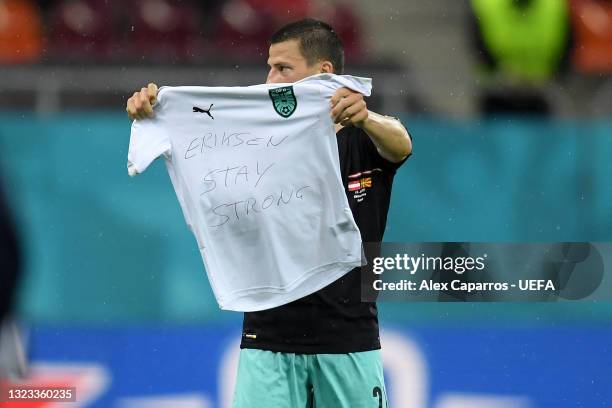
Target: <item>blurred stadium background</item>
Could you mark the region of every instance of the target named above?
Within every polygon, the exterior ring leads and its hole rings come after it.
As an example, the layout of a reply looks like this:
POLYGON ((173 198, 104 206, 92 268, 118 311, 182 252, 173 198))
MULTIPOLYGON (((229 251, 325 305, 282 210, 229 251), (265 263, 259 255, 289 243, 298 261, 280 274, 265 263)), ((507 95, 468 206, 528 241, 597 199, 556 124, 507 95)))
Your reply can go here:
MULTIPOLYGON (((21 272, 14 312, 23 329, 31 372, 29 383, 48 384, 67 383, 78 387, 79 407, 178 408, 230 407, 242 314, 219 311, 207 282, 198 249, 185 224, 162 162, 135 180, 127 176, 126 163, 130 126, 124 111, 126 98, 149 82, 165 85, 246 85, 265 82, 266 38, 282 23, 308 15, 324 19, 336 27, 347 47, 347 73, 373 77, 372 109, 401 117, 414 137, 414 154, 397 174, 385 241, 612 241, 612 0, 391 0, 385 1, 245 0, 181 1, 52 0, 46 1, 0 0, 0 181, 22 253, 21 272)), ((548 303, 497 303, 380 304, 380 312, 387 381, 391 407, 443 408, 603 407, 612 405, 612 305, 583 301, 548 303)), ((14 252, 2 250, 2 287, 9 279, 14 252)))

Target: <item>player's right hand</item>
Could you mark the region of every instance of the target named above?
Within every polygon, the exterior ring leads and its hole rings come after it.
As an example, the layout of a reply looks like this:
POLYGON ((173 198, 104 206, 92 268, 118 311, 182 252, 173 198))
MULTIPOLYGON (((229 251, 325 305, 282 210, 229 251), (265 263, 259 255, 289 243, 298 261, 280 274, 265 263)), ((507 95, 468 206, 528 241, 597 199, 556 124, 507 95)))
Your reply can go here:
POLYGON ((134 93, 133 96, 128 99, 126 109, 129 118, 133 120, 144 119, 148 117, 153 117, 153 111, 152 107, 155 103, 158 90, 157 84, 149 83, 147 88, 141 88, 141 90, 134 93))

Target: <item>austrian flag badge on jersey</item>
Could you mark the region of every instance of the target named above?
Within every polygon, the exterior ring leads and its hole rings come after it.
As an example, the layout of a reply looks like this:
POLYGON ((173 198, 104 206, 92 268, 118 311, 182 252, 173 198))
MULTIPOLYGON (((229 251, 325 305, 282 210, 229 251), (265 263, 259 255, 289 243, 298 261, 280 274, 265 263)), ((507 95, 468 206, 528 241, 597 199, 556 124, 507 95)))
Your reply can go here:
POLYGON ((372 181, 371 177, 366 177, 368 178, 363 178, 356 180, 349 181, 348 188, 349 191, 354 191, 359 190, 365 188, 370 188, 372 185, 372 181))
POLYGON ((373 182, 373 174, 379 172, 383 171, 379 168, 374 168, 374 169, 363 171, 356 173, 348 175, 348 191, 353 193, 352 197, 359 203, 363 201, 366 197, 368 189, 372 188, 373 182))

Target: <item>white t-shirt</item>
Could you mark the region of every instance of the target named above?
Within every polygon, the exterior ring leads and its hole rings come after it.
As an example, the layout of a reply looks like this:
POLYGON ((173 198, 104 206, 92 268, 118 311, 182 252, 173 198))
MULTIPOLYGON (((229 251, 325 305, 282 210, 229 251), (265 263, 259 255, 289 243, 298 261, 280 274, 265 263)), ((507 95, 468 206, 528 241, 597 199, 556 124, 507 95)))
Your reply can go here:
POLYGON ((246 87, 163 87, 159 90, 154 119, 133 121, 128 156, 128 170, 131 176, 143 172, 156 157, 163 155, 186 221, 196 238, 214 294, 222 310, 255 311, 283 305, 321 289, 362 263, 361 238, 349 206, 340 175, 338 150, 334 127, 330 114, 330 98, 339 87, 348 87, 367 96, 371 90, 371 79, 321 73, 291 84, 265 84, 246 87))

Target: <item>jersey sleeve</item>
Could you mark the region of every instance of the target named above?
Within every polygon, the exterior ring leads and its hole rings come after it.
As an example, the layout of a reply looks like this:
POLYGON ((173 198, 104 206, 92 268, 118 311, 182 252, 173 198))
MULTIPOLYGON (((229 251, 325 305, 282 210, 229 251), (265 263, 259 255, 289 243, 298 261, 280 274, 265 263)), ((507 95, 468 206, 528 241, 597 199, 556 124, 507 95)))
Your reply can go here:
POLYGON ((361 93, 365 96, 371 96, 372 82, 371 78, 359 77, 348 75, 321 74, 304 79, 303 81, 312 80, 316 80, 320 83, 324 96, 331 97, 336 90, 340 88, 345 87, 357 92, 361 93))
POLYGON ((156 113, 155 118, 150 118, 142 120, 136 120, 132 123, 127 163, 128 173, 131 176, 144 172, 153 161, 162 154, 169 155, 171 150, 170 140, 161 120, 156 113))

